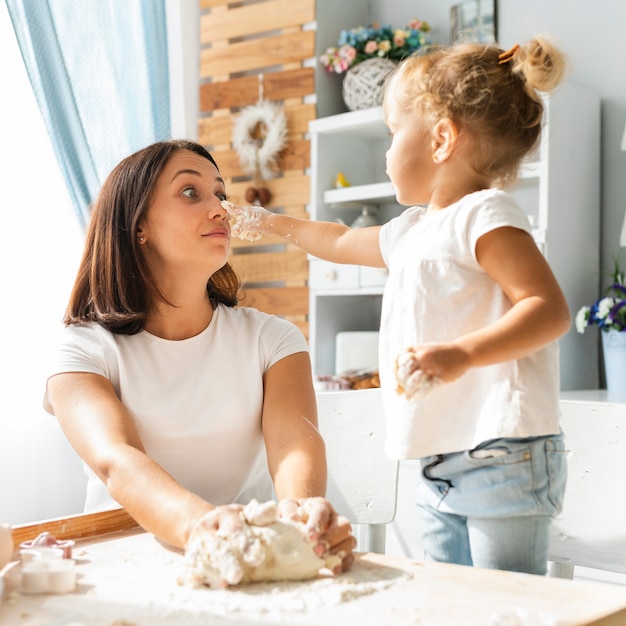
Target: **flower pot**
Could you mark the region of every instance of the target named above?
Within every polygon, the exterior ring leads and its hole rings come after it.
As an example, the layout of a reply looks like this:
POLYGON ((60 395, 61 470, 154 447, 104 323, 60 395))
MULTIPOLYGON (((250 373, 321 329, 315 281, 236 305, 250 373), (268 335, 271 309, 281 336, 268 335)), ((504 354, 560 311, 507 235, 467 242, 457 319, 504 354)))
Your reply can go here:
POLYGON ((602 340, 607 390, 610 392, 626 393, 626 331, 609 330, 601 332, 602 340))
POLYGON ((387 58, 372 58, 361 62, 349 69, 344 76, 342 87, 342 95, 347 108, 352 111, 380 106, 382 102, 386 77, 396 66, 395 62, 387 58))

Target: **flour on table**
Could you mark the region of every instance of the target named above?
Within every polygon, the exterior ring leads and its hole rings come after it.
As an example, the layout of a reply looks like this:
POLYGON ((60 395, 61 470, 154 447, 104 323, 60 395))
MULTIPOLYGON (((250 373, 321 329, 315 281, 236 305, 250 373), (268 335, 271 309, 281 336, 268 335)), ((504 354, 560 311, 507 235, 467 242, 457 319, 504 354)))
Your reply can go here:
POLYGON ((185 553, 185 570, 180 582, 195 587, 206 585, 216 589, 247 582, 260 581, 304 580, 316 577, 322 569, 339 563, 338 557, 330 557, 328 562, 314 554, 314 544, 307 535, 305 523, 278 518, 276 501, 261 503, 253 499, 243 510, 243 524, 241 528, 227 533, 204 533, 192 540, 185 553))
POLYGON ((389 567, 374 567, 357 557, 355 563, 350 571, 333 576, 324 568, 316 578, 300 581, 280 581, 257 582, 253 585, 243 585, 222 589, 194 589, 182 586, 169 600, 167 594, 160 596, 159 601, 172 606, 184 606, 192 615, 202 612, 218 616, 254 616, 255 622, 262 623, 269 619, 273 625, 275 620, 282 622, 288 615, 290 625, 299 623, 297 615, 305 615, 312 611, 345 604, 365 596, 375 595, 397 584, 410 580, 412 576, 411 572, 389 567))

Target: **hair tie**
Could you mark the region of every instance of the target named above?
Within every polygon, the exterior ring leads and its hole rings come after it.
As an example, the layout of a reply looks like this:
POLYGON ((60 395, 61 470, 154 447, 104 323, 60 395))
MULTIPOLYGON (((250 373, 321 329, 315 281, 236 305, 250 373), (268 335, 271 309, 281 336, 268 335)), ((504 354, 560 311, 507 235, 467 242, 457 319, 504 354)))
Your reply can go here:
POLYGON ((515 55, 520 48, 520 44, 516 43, 507 51, 499 54, 498 59, 499 59, 498 64, 503 64, 511 61, 515 55))

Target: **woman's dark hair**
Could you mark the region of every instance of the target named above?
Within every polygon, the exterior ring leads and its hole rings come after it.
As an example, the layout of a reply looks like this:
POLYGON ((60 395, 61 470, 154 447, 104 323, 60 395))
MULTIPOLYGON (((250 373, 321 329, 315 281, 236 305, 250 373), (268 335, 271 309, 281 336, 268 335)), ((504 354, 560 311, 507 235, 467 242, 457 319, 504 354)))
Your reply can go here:
MULTIPOLYGON (((189 150, 207 159, 217 168, 217 164, 210 153, 201 145, 189 140, 169 140, 155 143, 127 157, 116 166, 105 181, 93 206, 82 258, 63 321, 67 325, 94 322, 115 333, 131 335, 140 332, 145 326, 149 307, 159 301, 168 303, 146 263, 137 241, 139 227, 151 203, 158 178, 174 153, 183 150, 189 150)), ((232 307, 237 304, 240 281, 231 266, 227 263, 210 277, 207 283, 207 294, 214 308, 219 303, 232 307)))

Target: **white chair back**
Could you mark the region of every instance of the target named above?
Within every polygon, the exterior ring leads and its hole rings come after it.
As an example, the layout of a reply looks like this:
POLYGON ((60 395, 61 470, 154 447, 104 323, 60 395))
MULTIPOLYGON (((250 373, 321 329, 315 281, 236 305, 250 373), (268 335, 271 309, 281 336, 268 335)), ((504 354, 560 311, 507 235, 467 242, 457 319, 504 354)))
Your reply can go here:
POLYGON ((563 512, 556 517, 552 525, 549 559, 549 575, 571 578, 577 565, 598 570, 626 573, 626 403, 595 403, 561 400, 561 421, 568 450, 568 479, 563 512))
POLYGON ((319 427, 326 444, 328 471, 327 497, 338 512, 348 518, 355 526, 355 535, 358 541, 357 551, 385 553, 386 526, 395 517, 398 485, 398 462, 390 460, 384 453, 385 425, 380 389, 363 389, 365 390, 317 391, 317 400, 319 427))

